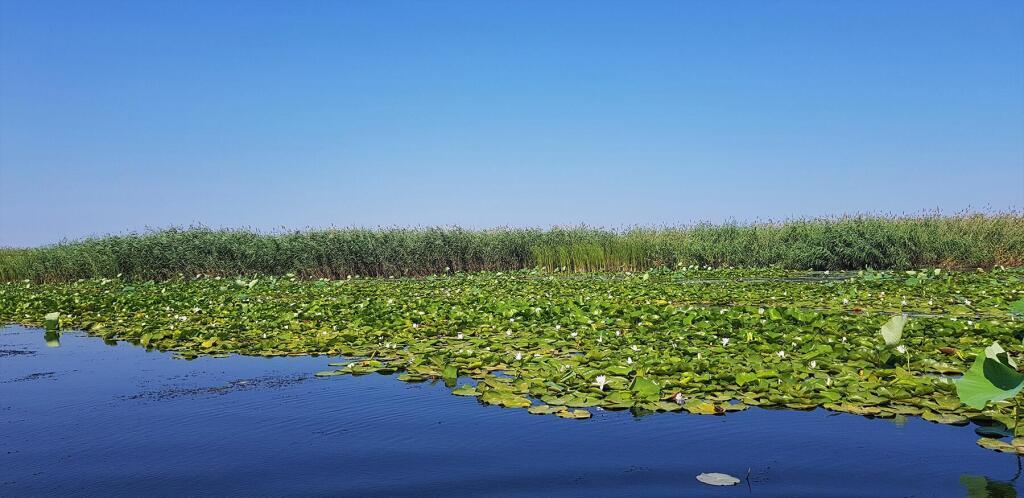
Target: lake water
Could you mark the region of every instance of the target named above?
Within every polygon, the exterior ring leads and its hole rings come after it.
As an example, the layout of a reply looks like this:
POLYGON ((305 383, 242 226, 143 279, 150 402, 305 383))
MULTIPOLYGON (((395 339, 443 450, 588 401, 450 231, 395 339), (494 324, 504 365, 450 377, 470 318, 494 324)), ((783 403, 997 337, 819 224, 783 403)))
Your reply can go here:
POLYGON ((992 496, 1015 496, 1020 487, 1011 481, 1019 472, 1019 458, 979 448, 972 428, 936 425, 912 417, 903 423, 816 410, 811 412, 753 409, 724 416, 702 416, 673 413, 634 418, 629 413, 594 410, 594 418, 580 421, 480 405, 472 398, 452 396, 441 384, 408 384, 380 375, 315 378, 313 373, 327 368, 328 357, 259 358, 238 356, 187 361, 127 344, 107 345, 99 338, 64 332, 59 348, 47 348, 40 329, 0 327, 0 496, 104 495, 393 496, 751 496, 967 496, 966 481, 988 486, 992 496), (701 472, 724 472, 744 479, 737 487, 710 487, 694 480, 701 472))

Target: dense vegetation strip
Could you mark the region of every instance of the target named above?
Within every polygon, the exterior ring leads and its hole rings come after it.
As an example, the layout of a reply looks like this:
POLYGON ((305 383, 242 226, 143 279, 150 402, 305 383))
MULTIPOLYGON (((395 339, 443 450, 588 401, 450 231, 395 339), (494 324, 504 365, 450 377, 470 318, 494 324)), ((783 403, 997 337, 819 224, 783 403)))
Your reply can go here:
POLYGON ((290 273, 303 277, 344 278, 348 276, 410 276, 457 272, 563 268, 570 271, 639 271, 695 265, 831 270, 854 269, 968 268, 1024 265, 1024 215, 1011 213, 994 215, 930 216, 905 218, 855 217, 753 224, 701 225, 677 228, 638 228, 616 231, 582 227, 545 230, 509 228, 477 231, 451 228, 393 229, 332 229, 272 234, 261 234, 244 230, 174 229, 138 234, 93 238, 38 248, 0 250, 0 281, 27 279, 38 282, 57 282, 88 278, 121 276, 133 280, 163 279, 197 275, 284 275, 290 273))
POLYGON ((123 339, 187 357, 233 353, 264 355, 316 354, 345 355, 351 360, 321 376, 397 372, 404 381, 476 379, 453 390, 455 394, 478 397, 481 402, 574 418, 588 417, 587 407, 714 414, 756 405, 804 409, 823 406, 832 410, 883 417, 916 415, 935 422, 962 424, 974 420, 996 431, 1013 431, 1013 404, 1007 400, 972 408, 961 403, 951 378, 969 369, 978 351, 997 341, 1014 357, 1021 354, 1024 270, 1008 270, 812 273, 777 270, 704 270, 691 267, 674 271, 574 274, 533 271, 442 275, 423 278, 312 280, 289 277, 230 278, 181 278, 159 283, 96 279, 64 284, 0 283, 0 321, 83 329, 110 340, 123 339))

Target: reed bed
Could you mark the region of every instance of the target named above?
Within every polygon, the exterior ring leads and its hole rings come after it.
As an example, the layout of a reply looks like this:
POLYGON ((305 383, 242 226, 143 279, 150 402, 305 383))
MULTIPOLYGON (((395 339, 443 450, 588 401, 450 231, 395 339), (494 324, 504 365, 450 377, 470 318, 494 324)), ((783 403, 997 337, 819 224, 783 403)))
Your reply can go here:
POLYGON ((0 281, 58 282, 97 277, 155 280, 198 275, 282 275, 290 273, 305 277, 344 278, 348 276, 417 276, 447 272, 500 271, 533 268, 576 272, 637 270, 694 265, 830 270, 1019 266, 1024 263, 1024 216, 1014 213, 947 216, 890 217, 860 216, 746 224, 702 224, 679 227, 636 227, 623 230, 610 230, 583 226, 551 229, 513 228, 469 230, 456 227, 310 230, 268 234, 244 229, 216 230, 204 227, 175 228, 70 241, 37 248, 0 249, 0 281))

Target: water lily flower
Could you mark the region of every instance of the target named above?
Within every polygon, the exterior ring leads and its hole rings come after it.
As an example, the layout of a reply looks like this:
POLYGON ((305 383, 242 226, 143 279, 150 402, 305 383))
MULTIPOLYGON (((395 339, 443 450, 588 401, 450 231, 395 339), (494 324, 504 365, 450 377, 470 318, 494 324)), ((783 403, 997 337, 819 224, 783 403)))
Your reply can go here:
POLYGON ((973 321, 971 320, 967 320, 967 325, 969 326, 973 326, 973 321))
POLYGON ((684 404, 685 400, 685 399, 681 392, 675 395, 673 399, 676 403, 680 404, 684 404))
POLYGON ((966 306, 970 306, 971 305, 971 301, 967 299, 964 299, 964 303, 966 306))
POLYGON ((599 389, 603 391, 604 388, 607 383, 607 379, 605 375, 598 375, 595 379, 594 385, 596 385, 599 389))
POLYGON ((574 331, 575 332, 573 332, 569 335, 573 338, 577 337, 578 333, 574 331))
POLYGON ((633 359, 631 357, 627 357, 627 364, 631 364, 633 363, 633 359))
POLYGON ((817 364, 816 361, 817 360, 811 360, 809 364, 811 369, 816 369, 817 364))
POLYGON ((561 325, 556 325, 555 328, 556 331, 561 329, 561 325))
POLYGON ((730 339, 728 338, 722 338, 721 340, 723 347, 727 346, 730 341, 730 339))
POLYGON ((506 330, 506 335, 507 337, 511 337, 512 333, 511 329, 507 329, 509 330, 506 330))
POLYGON ((783 351, 779 351, 776 353, 780 358, 784 359, 785 357, 785 352, 783 351))
POLYGON ((414 329, 419 327, 418 323, 413 323, 413 327, 414 329))
POLYGON ((844 335, 841 339, 842 344, 847 342, 847 339, 844 335))
POLYGON ((521 361, 523 357, 521 352, 517 352, 515 355, 515 360, 517 361, 521 361))
POLYGON ((262 336, 263 339, 266 339, 268 337, 266 333, 263 333, 262 336))
POLYGON ((826 386, 831 387, 833 383, 832 379, 829 375, 827 378, 826 376, 826 386))
POLYGON ((603 343, 603 337, 598 337, 597 342, 599 343, 603 343))
POLYGON ((765 309, 763 308, 759 308, 758 311, 759 315, 763 315, 765 313, 765 309))
POLYGON ((908 301, 904 299, 904 300, 901 301, 901 305, 905 306, 908 305, 908 301))
POLYGON ((931 305, 929 306, 933 305, 933 301, 931 300, 929 300, 928 303, 928 305, 931 305))
POLYGON ((847 305, 849 304, 849 300, 844 298, 842 302, 843 305, 847 305))
POLYGON ((463 333, 458 333, 457 335, 457 339, 462 340, 464 337, 463 333))
POLYGON ((905 354, 907 353, 907 349, 904 345, 900 344, 902 345, 898 345, 896 349, 900 354, 905 354))

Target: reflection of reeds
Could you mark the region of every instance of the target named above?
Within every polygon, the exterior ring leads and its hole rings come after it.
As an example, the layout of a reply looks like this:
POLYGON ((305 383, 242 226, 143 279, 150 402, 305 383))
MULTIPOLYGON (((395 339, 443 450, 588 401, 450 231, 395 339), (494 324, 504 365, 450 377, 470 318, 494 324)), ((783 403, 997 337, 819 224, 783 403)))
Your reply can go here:
POLYGON ((584 227, 556 228, 548 230, 508 228, 474 231, 457 228, 333 229, 267 234, 243 230, 212 230, 207 228, 169 229, 144 233, 93 238, 30 249, 0 249, 0 280, 62 281, 93 277, 124 277, 136 279, 162 279, 180 275, 295 274, 308 277, 385 276, 421 275, 451 271, 505 270, 539 267, 577 271, 639 270, 695 264, 716 266, 777 267, 800 269, 828 269, 1021 266, 1024 262, 1024 216, 1016 212, 985 215, 898 217, 863 216, 749 224, 698 225, 682 227, 638 228, 616 231, 584 227))

